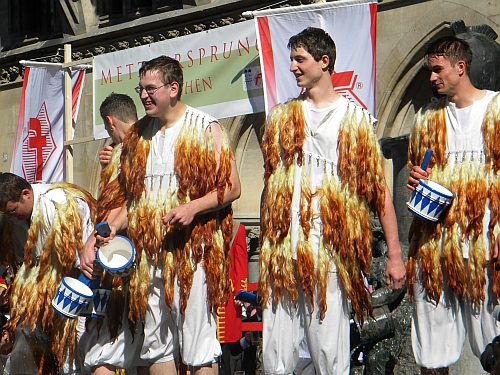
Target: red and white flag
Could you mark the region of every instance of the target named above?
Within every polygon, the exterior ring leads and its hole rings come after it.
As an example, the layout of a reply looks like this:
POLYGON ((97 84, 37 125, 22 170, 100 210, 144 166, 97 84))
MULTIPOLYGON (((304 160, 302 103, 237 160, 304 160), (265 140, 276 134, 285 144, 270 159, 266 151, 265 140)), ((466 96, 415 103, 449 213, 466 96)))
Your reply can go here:
POLYGON ((332 37, 336 44, 337 56, 332 81, 337 92, 360 105, 375 115, 376 27, 377 0, 345 0, 333 2, 275 9, 253 12, 256 22, 264 87, 266 113, 275 105, 298 96, 301 92, 293 75, 289 70, 290 64, 290 52, 287 48, 289 38, 308 27, 318 27, 323 29, 332 37))
MULTIPOLYGON (((64 71, 58 67, 26 67, 24 77, 13 156, 11 166, 11 172, 24 178, 31 183, 64 181, 64 148, 63 144, 64 140, 64 71)), ((72 111, 73 125, 76 120, 83 86, 85 70, 72 71, 72 111)))

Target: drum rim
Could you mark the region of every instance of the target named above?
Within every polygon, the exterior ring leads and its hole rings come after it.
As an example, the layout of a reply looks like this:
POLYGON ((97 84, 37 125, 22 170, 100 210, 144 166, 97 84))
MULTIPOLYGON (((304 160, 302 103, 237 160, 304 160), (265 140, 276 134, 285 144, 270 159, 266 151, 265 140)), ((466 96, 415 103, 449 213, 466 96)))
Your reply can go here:
POLYGON ((92 290, 86 285, 77 279, 68 276, 64 276, 61 280, 61 284, 65 287, 64 288, 69 290, 73 293, 85 298, 92 299, 94 298, 94 294, 92 290), (82 285, 86 288, 91 292, 91 295, 86 294, 85 295, 83 291, 78 291, 74 289, 68 284, 66 280, 68 280, 70 279, 74 280, 82 285))
POLYGON ((108 271, 112 271, 125 272, 135 260, 135 248, 132 242, 128 237, 120 235, 116 235, 115 238, 118 238, 126 240, 130 245, 131 246, 132 254, 128 261, 123 265, 119 267, 113 267, 103 264, 105 263, 101 260, 100 253, 100 247, 97 252, 96 259, 100 265, 108 271))
MULTIPOLYGON (((452 199, 455 197, 454 193, 445 187, 431 180, 423 180, 419 179, 419 185, 421 185, 425 186, 425 188, 438 195, 444 198, 448 199, 452 199), (441 192, 436 190, 429 186, 430 185, 426 182, 429 181, 440 186, 444 189, 449 192, 449 194, 444 193, 446 192, 441 192)), ((422 190, 424 187, 421 187, 423 188, 419 190, 422 190)), ((416 191, 421 192, 417 190, 416 188, 416 191)))

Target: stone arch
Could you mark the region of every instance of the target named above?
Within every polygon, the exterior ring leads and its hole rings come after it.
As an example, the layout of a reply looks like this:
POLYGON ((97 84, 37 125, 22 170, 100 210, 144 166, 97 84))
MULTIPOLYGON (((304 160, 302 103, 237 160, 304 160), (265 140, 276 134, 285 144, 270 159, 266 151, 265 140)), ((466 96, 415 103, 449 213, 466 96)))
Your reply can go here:
POLYGON ((234 216, 248 227, 258 226, 260 218, 260 198, 263 187, 263 159, 261 150, 262 130, 265 119, 264 113, 245 115, 236 117, 231 120, 231 126, 227 127, 234 148, 237 167, 239 172, 242 190, 240 199, 233 203, 234 216))

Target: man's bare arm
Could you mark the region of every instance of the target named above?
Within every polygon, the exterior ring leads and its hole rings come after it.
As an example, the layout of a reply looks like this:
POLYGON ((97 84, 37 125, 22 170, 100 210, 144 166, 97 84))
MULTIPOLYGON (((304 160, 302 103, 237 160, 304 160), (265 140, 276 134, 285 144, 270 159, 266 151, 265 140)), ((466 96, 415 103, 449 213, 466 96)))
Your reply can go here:
POLYGON ((388 258, 385 272, 387 288, 395 290, 403 287, 406 279, 406 270, 402 258, 402 254, 398 236, 397 220, 393 203, 388 187, 385 185, 385 208, 383 213, 379 213, 380 220, 385 236, 388 248, 388 258))

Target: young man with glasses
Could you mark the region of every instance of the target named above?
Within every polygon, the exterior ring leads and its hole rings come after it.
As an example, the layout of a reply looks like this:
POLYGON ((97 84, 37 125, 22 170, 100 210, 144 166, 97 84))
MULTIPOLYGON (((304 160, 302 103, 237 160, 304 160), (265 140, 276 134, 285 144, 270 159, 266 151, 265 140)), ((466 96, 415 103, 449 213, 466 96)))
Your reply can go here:
POLYGON ((89 193, 71 184, 64 183, 44 184, 31 184, 19 176, 9 173, 1 173, 0 178, 0 211, 7 216, 12 225, 12 248, 17 264, 11 265, 15 269, 19 267, 12 287, 10 319, 7 326, 12 339, 15 335, 15 343, 11 355, 11 371, 22 369, 29 374, 33 369, 41 373, 75 374, 78 369, 78 361, 74 361, 75 345, 84 328, 77 325, 79 320, 63 318, 54 312, 50 305, 63 276, 77 277, 79 262, 78 251, 82 249, 92 231, 95 201, 89 193))
MULTIPOLYGON (((99 200, 98 218, 110 222, 111 239, 117 231, 126 229, 137 251, 137 268, 130 281, 129 318, 138 323, 144 318, 145 338, 140 358, 148 361, 150 374, 175 374, 179 351, 183 361, 191 371, 197 373, 216 374, 218 369, 216 362, 221 352, 220 345, 216 338, 215 314, 217 307, 224 303, 224 297, 229 288, 229 246, 232 234, 232 212, 230 204, 240 196, 240 184, 233 156, 226 133, 215 118, 181 102, 183 76, 180 63, 169 57, 162 56, 144 63, 139 71, 140 82, 137 88, 146 113, 124 140, 119 177, 105 188, 99 200)), ((94 241, 88 240, 82 255, 82 271, 89 276, 96 272, 93 266, 95 256, 94 241)), ((97 236, 99 242, 110 240, 97 236)))

